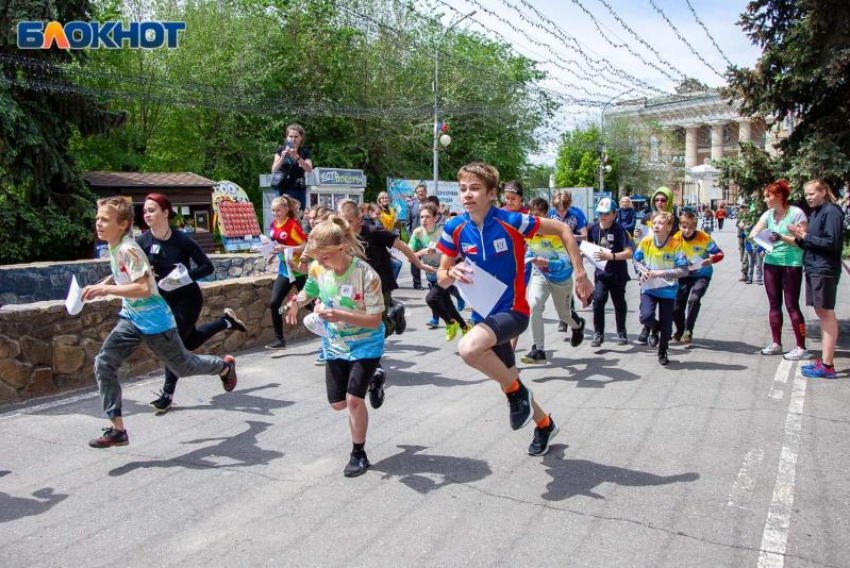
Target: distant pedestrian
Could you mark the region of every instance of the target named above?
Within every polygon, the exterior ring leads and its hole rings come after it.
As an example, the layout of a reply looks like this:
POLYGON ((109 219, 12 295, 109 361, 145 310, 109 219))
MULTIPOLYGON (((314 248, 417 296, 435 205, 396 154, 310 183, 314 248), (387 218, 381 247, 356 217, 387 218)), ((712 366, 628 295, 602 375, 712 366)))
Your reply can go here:
POLYGON ((312 172, 313 168, 310 151, 302 145, 306 134, 304 128, 298 124, 290 124, 286 129, 285 133, 286 141, 278 147, 273 158, 272 167, 272 187, 276 192, 278 196, 287 195, 299 201, 301 210, 306 210, 307 206, 306 173, 312 172))
POLYGON ((722 231, 725 220, 727 216, 727 211, 725 205, 720 204, 717 211, 714 215, 716 219, 717 225, 717 230, 722 231))
MULTIPOLYGON (((414 230, 420 226, 420 212, 421 208, 426 202, 428 194, 427 187, 424 183, 420 183, 414 190, 414 195, 407 200, 408 211, 407 228, 407 235, 412 237, 414 230)), ((410 267, 413 284, 413 288, 417 290, 422 289, 421 272, 417 267, 411 264, 410 267)))
POLYGON ((631 199, 627 196, 623 196, 620 200, 619 204, 620 206, 616 213, 616 223, 627 232, 632 239, 637 222, 636 212, 632 204, 631 199))

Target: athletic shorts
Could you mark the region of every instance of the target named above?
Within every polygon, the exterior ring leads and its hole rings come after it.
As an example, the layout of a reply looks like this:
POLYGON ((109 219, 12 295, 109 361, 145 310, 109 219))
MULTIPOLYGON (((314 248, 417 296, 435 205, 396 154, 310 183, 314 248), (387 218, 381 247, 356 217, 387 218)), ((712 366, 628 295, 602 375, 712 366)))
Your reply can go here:
POLYGON ((348 393, 360 399, 365 398, 372 378, 380 362, 380 358, 370 358, 351 361, 342 359, 327 359, 326 364, 326 384, 328 400, 331 404, 345 400, 348 393))
POLYGON ((529 317, 516 312, 510 311, 492 315, 480 322, 490 328, 496 336, 496 344, 492 349, 498 357, 505 365, 509 369, 516 366, 515 354, 510 343, 512 339, 519 336, 527 329, 529 322, 529 317))
POLYGON ((806 305, 821 309, 834 310, 836 302, 838 279, 834 277, 820 274, 805 274, 806 286, 806 305))

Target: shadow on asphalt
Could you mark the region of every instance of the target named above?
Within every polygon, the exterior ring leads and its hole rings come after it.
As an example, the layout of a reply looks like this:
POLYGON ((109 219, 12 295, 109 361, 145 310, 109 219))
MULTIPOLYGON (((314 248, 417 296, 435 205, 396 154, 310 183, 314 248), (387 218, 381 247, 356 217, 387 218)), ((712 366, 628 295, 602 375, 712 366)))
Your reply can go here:
MULTIPOLYGON (((100 398, 93 398, 77 401, 72 401, 32 413, 35 415, 79 415, 100 418, 104 418, 104 413, 102 409, 100 398)), ((139 403, 133 400, 125 399, 122 402, 122 415, 127 416, 138 414, 152 412, 152 408, 147 405, 139 403)), ((157 397, 152 395, 151 400, 157 397)))
POLYGON ((621 486, 636 487, 656 486, 684 482, 693 482, 700 478, 699 473, 693 472, 670 476, 661 476, 646 472, 604 465, 584 460, 565 459, 566 444, 555 444, 543 459, 547 472, 553 479, 547 485, 542 498, 549 501, 561 501, 577 496, 583 496, 598 499, 606 498, 592 490, 604 483, 613 483, 621 486))
POLYGON ((240 390, 238 386, 235 391, 228 393, 220 393, 214 396, 209 400, 210 404, 191 406, 173 406, 171 411, 202 410, 225 410, 243 412, 263 416, 274 416, 272 410, 283 409, 296 403, 290 401, 259 397, 252 394, 260 390, 279 387, 280 383, 271 383, 269 384, 240 390))
MULTIPOLYGON (((67 498, 67 494, 54 493, 54 489, 50 487, 46 487, 38 490, 32 493, 32 499, 12 496, 6 493, 0 492, 0 523, 10 522, 25 517, 32 516, 36 516, 46 512, 54 506, 67 498)), ((11 471, 0 471, 0 478, 10 474, 11 471)))
POLYGON ((576 383, 576 388, 602 388, 612 383, 634 381, 640 379, 640 375, 621 368, 620 359, 597 357, 590 358, 579 358, 575 359, 557 358, 550 359, 550 363, 556 367, 560 366, 565 374, 562 376, 556 375, 533 379, 533 383, 542 383, 559 380, 571 381, 576 383), (585 370, 577 370, 576 366, 584 366, 585 370))
POLYGON ((669 370, 684 370, 725 371, 741 371, 746 370, 750 367, 744 365, 726 364, 701 361, 681 361, 671 357, 669 370))
POLYGON ((705 350, 724 353, 747 354, 757 354, 765 346, 758 346, 739 341, 728 341, 700 338, 696 338, 689 348, 692 350, 705 350))
MULTIPOLYGON (((422 386, 429 385, 439 387, 449 387, 478 384, 487 382, 491 379, 468 380, 464 380, 445 377, 436 373, 421 370, 413 371, 407 371, 403 370, 414 366, 417 361, 412 361, 394 360, 391 358, 384 357, 381 362, 386 373, 386 387, 403 387, 422 386)), ((476 372, 477 377, 481 375, 476 372)))
POLYGON ((429 448, 423 446, 407 445, 398 445, 403 451, 372 465, 370 469, 383 473, 383 479, 398 478, 401 483, 422 495, 453 484, 466 484, 478 481, 493 473, 487 462, 478 459, 419 453, 429 448))
POLYGON ((249 429, 234 436, 228 437, 199 439, 186 442, 182 444, 202 444, 210 442, 219 442, 167 460, 137 461, 128 463, 109 472, 110 476, 114 477, 123 475, 139 469, 180 467, 188 469, 207 469, 245 467, 267 465, 273 460, 282 457, 284 453, 265 449, 257 447, 257 436, 269 428, 273 424, 264 422, 248 421, 249 429))

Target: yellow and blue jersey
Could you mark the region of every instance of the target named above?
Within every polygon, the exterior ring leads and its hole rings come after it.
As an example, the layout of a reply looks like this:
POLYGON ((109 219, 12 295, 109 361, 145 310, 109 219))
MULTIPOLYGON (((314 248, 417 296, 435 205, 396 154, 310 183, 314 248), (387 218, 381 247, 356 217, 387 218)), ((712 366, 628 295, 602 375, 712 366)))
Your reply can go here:
MULTIPOLYGON (((723 255, 722 251, 709 234, 702 231, 697 230, 689 241, 680 231, 676 236, 680 239, 683 252, 691 264, 699 266, 703 260, 711 258, 717 255, 723 255)), ((698 278, 710 278, 713 274, 713 266, 711 265, 690 272, 689 277, 698 278)))
POLYGON ((553 283, 561 283, 570 279, 573 273, 573 268, 565 246, 559 237, 551 235, 538 235, 537 235, 527 241, 526 259, 530 258, 539 257, 547 259, 549 263, 547 267, 543 268, 535 266, 528 262, 529 272, 537 272, 553 283))
MULTIPOLYGON (((634 261, 642 264, 651 270, 669 270, 689 267, 689 262, 682 248, 681 241, 678 234, 670 236, 662 246, 657 246, 655 236, 649 236, 641 241, 634 255, 634 261)), ((662 298, 675 299, 679 286, 678 281, 674 281, 671 285, 661 287, 642 289, 640 292, 662 298)))

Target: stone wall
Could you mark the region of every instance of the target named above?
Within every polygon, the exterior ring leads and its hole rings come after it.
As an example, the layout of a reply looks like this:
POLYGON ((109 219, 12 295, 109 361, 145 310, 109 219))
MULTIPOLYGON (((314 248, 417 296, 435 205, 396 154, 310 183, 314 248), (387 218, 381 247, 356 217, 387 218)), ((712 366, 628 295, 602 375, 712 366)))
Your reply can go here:
MULTIPOLYGON (((0 266, 0 306, 11 304, 21 304, 62 299, 66 297, 72 275, 76 275, 81 286, 95 283, 109 275, 110 269, 108 260, 104 259, 87 260, 51 263, 47 262, 0 266)), ((266 264, 265 260, 260 254, 214 254, 209 256, 215 268, 215 273, 203 281, 218 281, 238 277, 259 276, 265 274, 266 264)))
MULTIPOLYGON (((86 304, 80 315, 70 317, 65 310, 63 301, 50 301, 19 305, 8 305, 0 308, 0 404, 14 402, 94 384, 93 363, 102 343, 114 327, 121 304, 120 299, 100 299, 86 304)), ((205 301, 199 324, 220 316, 225 307, 231 307, 247 325, 248 333, 225 331, 213 337, 196 352, 222 355, 262 346, 273 338, 269 304, 274 275, 264 275, 201 284, 205 301)), ((121 378, 147 373, 163 366, 146 347, 141 346, 126 362, 121 371, 121 378)), ((303 326, 287 331, 288 339, 310 334, 303 326)))

